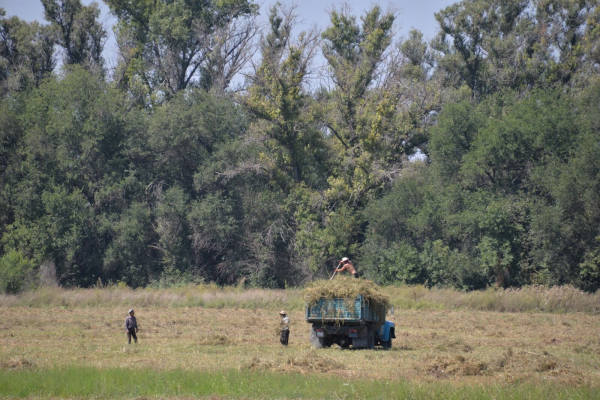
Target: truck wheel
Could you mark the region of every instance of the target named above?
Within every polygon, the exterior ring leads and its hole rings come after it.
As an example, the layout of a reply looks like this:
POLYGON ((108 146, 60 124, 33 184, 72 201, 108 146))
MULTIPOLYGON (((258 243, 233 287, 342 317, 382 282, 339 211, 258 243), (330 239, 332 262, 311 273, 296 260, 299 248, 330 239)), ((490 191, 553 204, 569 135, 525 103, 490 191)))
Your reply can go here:
POLYGON ((312 327, 311 325, 310 336, 310 340, 311 346, 312 346, 317 349, 321 349, 325 347, 325 338, 320 338, 316 336, 316 332, 313 325, 312 327))
POLYGON ((388 350, 392 348, 392 338, 390 337, 387 341, 383 341, 381 342, 383 349, 387 349, 388 350))
POLYGON ((368 329, 367 347, 365 348, 369 349, 373 349, 374 347, 375 342, 374 331, 373 327, 369 326, 368 329))

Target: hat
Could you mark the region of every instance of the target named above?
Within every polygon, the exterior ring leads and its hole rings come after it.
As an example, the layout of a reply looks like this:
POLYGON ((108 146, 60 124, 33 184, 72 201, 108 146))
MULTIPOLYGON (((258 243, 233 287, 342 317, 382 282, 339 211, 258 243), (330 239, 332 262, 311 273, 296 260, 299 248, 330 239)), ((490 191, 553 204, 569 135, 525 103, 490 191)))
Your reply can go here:
POLYGON ((341 259, 342 262, 349 261, 349 258, 347 257, 345 257, 341 259))
POLYGON ((278 313, 281 315, 287 315, 286 311, 282 310, 278 313))
POLYGON ((135 311, 132 309, 130 309, 128 313, 129 314, 130 314, 135 311))

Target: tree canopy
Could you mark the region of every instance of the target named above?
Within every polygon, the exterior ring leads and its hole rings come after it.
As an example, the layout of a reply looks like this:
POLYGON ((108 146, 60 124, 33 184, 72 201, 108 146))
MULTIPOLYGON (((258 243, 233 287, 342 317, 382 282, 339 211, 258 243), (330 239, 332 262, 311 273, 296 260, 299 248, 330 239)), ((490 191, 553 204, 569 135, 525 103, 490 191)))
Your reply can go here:
POLYGON ((98 4, 83 5, 80 0, 42 0, 46 22, 26 22, 0 9, 0 292, 13 293, 43 284, 86 286, 122 282, 132 287, 206 281, 267 287, 297 285, 328 276, 341 257, 351 257, 361 274, 381 284, 405 283, 455 287, 468 290, 536 284, 570 284, 591 292, 600 288, 600 6, 595 0, 462 0, 435 13, 439 34, 428 42, 419 30, 398 31, 396 11, 375 5, 358 16, 345 4, 330 10, 330 23, 321 31, 314 27, 301 32, 294 8, 276 4, 263 17, 253 0, 105 0, 116 19, 117 65, 108 67, 103 57, 107 30, 99 19, 98 4))

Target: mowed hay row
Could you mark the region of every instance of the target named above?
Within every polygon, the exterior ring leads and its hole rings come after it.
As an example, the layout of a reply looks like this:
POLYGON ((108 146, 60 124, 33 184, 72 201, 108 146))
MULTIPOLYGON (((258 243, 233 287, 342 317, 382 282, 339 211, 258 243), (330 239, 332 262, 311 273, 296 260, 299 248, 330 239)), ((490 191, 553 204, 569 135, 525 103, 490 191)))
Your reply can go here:
POLYGON ((403 327, 397 330, 396 348, 401 347, 416 355, 414 366, 416 376, 428 376, 432 379, 469 380, 500 380, 509 382, 539 380, 558 382, 571 385, 597 385, 600 381, 600 337, 598 333, 600 322, 596 316, 585 314, 561 314, 505 313, 470 311, 463 310, 454 312, 440 311, 420 311, 404 312, 400 318, 403 327))
POLYGON ((254 357, 241 368, 253 370, 261 370, 281 372, 296 372, 304 374, 307 373, 323 373, 334 372, 338 374, 342 373, 347 370, 346 366, 334 357, 324 355, 314 350, 307 352, 301 352, 285 357, 279 357, 272 359, 261 357, 254 357))

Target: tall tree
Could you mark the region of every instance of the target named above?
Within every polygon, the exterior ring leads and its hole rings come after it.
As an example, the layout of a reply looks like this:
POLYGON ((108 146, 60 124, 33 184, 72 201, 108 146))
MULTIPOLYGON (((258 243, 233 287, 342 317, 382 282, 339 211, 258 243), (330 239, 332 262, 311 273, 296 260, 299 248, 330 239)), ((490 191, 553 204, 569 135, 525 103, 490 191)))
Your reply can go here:
POLYGON ((348 7, 332 11, 330 15, 332 25, 323 32, 323 53, 329 65, 330 77, 334 84, 334 89, 329 95, 329 106, 323 118, 328 131, 333 135, 335 145, 338 151, 337 170, 330 180, 332 186, 330 193, 347 199, 352 198, 356 201, 363 201, 363 196, 379 183, 378 174, 371 170, 377 152, 390 147, 384 138, 396 109, 397 103, 396 93, 376 85, 381 77, 381 67, 385 60, 385 54, 391 44, 395 15, 391 12, 384 13, 379 6, 374 6, 361 18, 362 24, 360 26, 348 7))
POLYGON ((270 31, 264 38, 261 47, 261 62, 250 77, 249 95, 244 104, 258 117, 257 130, 266 136, 267 141, 273 141, 276 146, 271 146, 275 158, 282 169, 287 170, 296 184, 309 178, 308 174, 303 173, 304 167, 310 164, 315 152, 319 151, 321 135, 310 120, 307 110, 309 99, 305 87, 311 61, 316 54, 318 33, 314 29, 310 32, 300 34, 296 42, 291 34, 297 21, 293 8, 282 9, 277 5, 271 8, 269 19, 270 31))
POLYGON ((249 0, 218 1, 214 0, 185 0, 149 2, 145 0, 107 0, 110 10, 119 20, 116 30, 121 47, 121 65, 118 79, 127 86, 133 85, 138 78, 151 94, 158 92, 168 96, 198 83, 198 78, 206 88, 215 84, 225 89, 230 83, 232 76, 239 71, 252 55, 250 47, 257 32, 255 17, 258 7, 249 0))
POLYGON ((46 81, 28 97, 27 105, 18 110, 22 121, 23 138, 19 142, 17 163, 10 178, 4 182, 4 188, 12 193, 11 211, 12 219, 2 239, 6 248, 18 250, 39 264, 46 260, 56 263, 58 277, 62 283, 77 284, 93 284, 102 274, 103 254, 111 236, 112 222, 119 219, 118 215, 126 209, 127 199, 143 192, 135 178, 126 171, 128 161, 121 150, 129 131, 123 97, 100 78, 87 72, 80 65, 68 68, 62 80, 52 79, 46 81))
POLYGON ((493 91, 493 87, 501 72, 500 80, 501 84, 506 79, 515 84, 520 83, 514 74, 522 73, 528 59, 534 51, 533 47, 536 43, 532 26, 528 25, 533 17, 527 12, 531 0, 521 0, 499 1, 466 0, 454 4, 435 14, 441 30, 434 42, 434 48, 443 55, 438 61, 439 68, 445 74, 449 84, 457 87, 463 84, 467 85, 478 99, 493 91), (497 57, 509 71, 492 70, 489 62, 497 57), (523 24, 526 29, 521 29, 520 36, 516 31, 520 29, 523 24))
POLYGON ((107 36, 106 31, 99 20, 100 10, 97 3, 93 2, 88 6, 84 6, 80 0, 42 0, 45 12, 45 19, 54 27, 58 34, 58 42, 64 50, 64 62, 69 65, 74 64, 81 64, 93 73, 104 73, 104 62, 102 54, 107 36))
POLYGON ((56 42, 56 37, 52 28, 48 26, 42 26, 36 22, 28 23, 16 17, 5 18, 6 12, 0 7, 0 91, 14 91, 26 88, 30 85, 38 85, 46 74, 51 72, 55 69, 54 49, 56 42))
POLYGON ((489 94, 505 88, 523 89, 569 82, 572 76, 582 65, 586 59, 584 55, 585 42, 589 42, 590 27, 595 24, 592 16, 598 2, 591 0, 517 0, 503 1, 465 0, 456 3, 435 14, 441 30, 432 45, 439 53, 437 64, 440 73, 444 74, 448 85, 455 87, 467 85, 478 100, 489 94))

